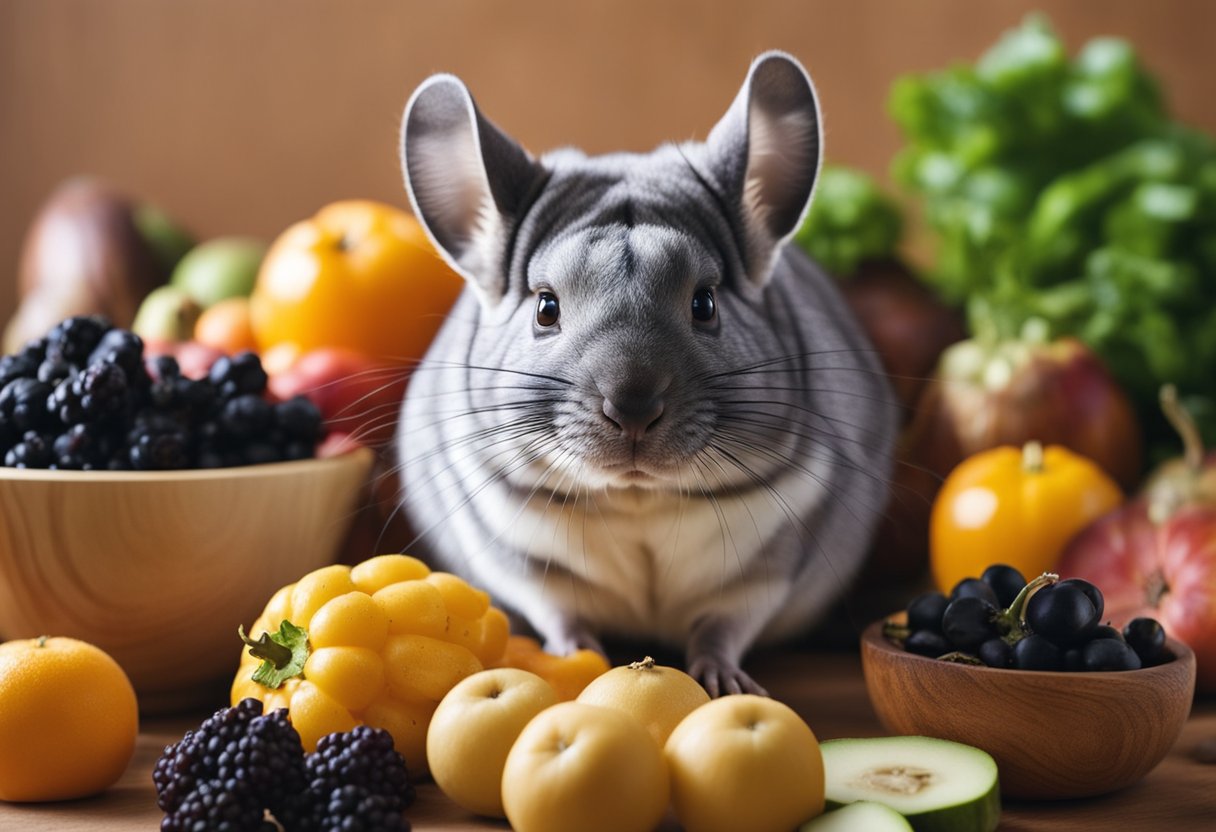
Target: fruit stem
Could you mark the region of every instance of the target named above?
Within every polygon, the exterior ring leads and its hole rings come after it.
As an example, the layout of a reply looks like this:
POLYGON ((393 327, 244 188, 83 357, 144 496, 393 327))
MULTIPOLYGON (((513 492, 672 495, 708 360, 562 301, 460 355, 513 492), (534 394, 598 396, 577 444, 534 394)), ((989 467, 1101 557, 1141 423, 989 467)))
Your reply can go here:
POLYGON ((1025 443, 1022 450, 1022 468, 1024 472, 1032 474, 1038 474, 1043 472, 1044 468, 1044 449, 1042 443, 1036 440, 1032 440, 1025 443))
POLYGON ((36 646, 40 648, 45 648, 47 644, 48 640, 48 636, 43 635, 36 638, 36 646))
POLYGON ((655 665, 655 661, 651 656, 647 656, 640 661, 633 662, 629 664, 629 668, 635 670, 647 670, 652 669, 655 665))
POLYGON ((1172 384, 1162 385, 1159 395, 1160 406, 1168 422, 1180 436, 1183 442, 1185 462, 1190 471, 1196 474, 1201 472, 1205 453, 1202 438, 1193 417, 1179 401, 1176 387, 1172 384))
POLYGON ((998 616, 998 627, 1004 631, 1004 639, 1011 644, 1015 643, 1026 635, 1025 622, 1025 609, 1029 599, 1034 592, 1044 586, 1056 583, 1059 579, 1059 574, 1047 572, 1027 583, 1018 594, 1008 608, 998 616))
POLYGON ((284 668, 291 662, 293 654, 291 649, 272 640, 270 634, 265 631, 258 640, 250 639, 245 633, 241 624, 238 628, 238 633, 243 642, 250 647, 250 654, 257 658, 271 663, 275 668, 280 670, 284 668))

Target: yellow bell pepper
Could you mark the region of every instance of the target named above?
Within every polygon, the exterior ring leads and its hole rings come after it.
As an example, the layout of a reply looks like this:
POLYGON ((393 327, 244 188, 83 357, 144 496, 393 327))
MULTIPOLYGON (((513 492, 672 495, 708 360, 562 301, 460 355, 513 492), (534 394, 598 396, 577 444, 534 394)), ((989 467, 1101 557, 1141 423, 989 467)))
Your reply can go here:
POLYGON ((388 730, 412 771, 425 772, 425 737, 430 718, 442 697, 458 682, 504 657, 510 627, 505 613, 490 605, 489 595, 451 574, 430 571, 422 562, 404 555, 383 555, 351 567, 338 564, 317 570, 275 593, 244 639, 248 644, 230 692, 233 705, 249 696, 263 701, 266 712, 285 707, 306 749, 312 751, 322 736, 364 724, 388 730))
POLYGON ((930 523, 930 565, 935 584, 946 594, 961 579, 980 576, 988 566, 999 562, 1018 568, 1027 579, 1053 570, 1065 545, 1078 531, 1119 504, 1124 496, 1117 485, 1092 461, 1061 446, 1044 446, 1032 441, 1021 448, 1004 446, 977 453, 960 464, 948 475, 934 503, 930 523))

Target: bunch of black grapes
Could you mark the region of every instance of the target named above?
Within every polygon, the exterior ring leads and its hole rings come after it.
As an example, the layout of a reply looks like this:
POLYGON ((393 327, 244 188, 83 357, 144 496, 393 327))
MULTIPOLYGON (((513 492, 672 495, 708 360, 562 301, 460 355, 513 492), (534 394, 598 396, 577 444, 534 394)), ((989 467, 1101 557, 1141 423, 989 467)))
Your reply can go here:
POLYGON ((980 578, 966 578, 954 586, 949 597, 939 592, 927 592, 912 600, 907 608, 907 627, 893 633, 909 652, 992 667, 1050 671, 1115 671, 1140 669, 1170 660, 1164 628, 1153 618, 1136 618, 1121 630, 1101 623, 1104 610, 1103 594, 1092 583, 1080 579, 1054 580, 1054 576, 1039 577, 1030 588, 1018 569, 1000 563, 989 567, 980 578))

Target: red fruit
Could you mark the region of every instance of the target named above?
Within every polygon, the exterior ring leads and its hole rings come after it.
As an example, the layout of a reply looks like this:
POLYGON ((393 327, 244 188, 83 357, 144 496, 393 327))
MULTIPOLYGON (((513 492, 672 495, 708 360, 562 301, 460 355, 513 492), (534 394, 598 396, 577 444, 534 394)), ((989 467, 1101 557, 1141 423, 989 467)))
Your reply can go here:
POLYGON ((1178 510, 1159 524, 1149 520, 1148 502, 1141 497, 1096 521, 1071 541, 1057 565, 1061 577, 1079 577, 1096 584, 1105 596, 1105 618, 1119 628, 1135 617, 1146 616, 1158 619, 1168 635, 1189 645, 1196 653, 1198 689, 1216 692, 1216 507, 1194 503, 1178 510))
POLYGON ((1027 441, 1062 445, 1096 462, 1125 488, 1134 487, 1140 475, 1143 442, 1131 403, 1109 374, 1100 360, 1077 339, 1063 338, 1049 343, 1031 340, 986 344, 973 340, 954 345, 942 355, 937 379, 926 387, 908 438, 924 464, 943 477, 960 462, 980 451, 1003 445, 1023 446, 1027 441))
POLYGON ((282 400, 301 394, 313 401, 321 412, 328 430, 349 434, 353 439, 365 445, 378 446, 390 441, 395 430, 409 372, 409 367, 371 358, 355 351, 339 348, 320 348, 305 353, 287 368, 271 376, 268 384, 271 394, 282 400))
POLYGON ((171 356, 177 359, 182 375, 194 379, 204 378, 208 373, 213 362, 224 354, 221 350, 195 341, 161 341, 150 339, 144 339, 144 353, 146 357, 165 355, 171 356))

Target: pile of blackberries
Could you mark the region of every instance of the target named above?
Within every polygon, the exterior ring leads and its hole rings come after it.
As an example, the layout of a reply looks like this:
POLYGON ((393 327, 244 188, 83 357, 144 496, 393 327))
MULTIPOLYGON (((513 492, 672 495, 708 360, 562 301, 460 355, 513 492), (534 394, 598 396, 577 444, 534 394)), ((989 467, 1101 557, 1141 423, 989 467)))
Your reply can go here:
POLYGON ((145 358, 143 341, 131 331, 113 327, 102 318, 81 316, 62 320, 43 338, 31 341, 16 353, 0 357, 0 459, 9 467, 84 470, 154 470, 227 467, 313 457, 324 428, 318 409, 303 396, 274 404, 266 398, 267 376, 256 353, 248 352, 218 358, 205 378, 194 379, 184 376, 173 356, 145 358))
POLYGON ((924 593, 908 603, 906 627, 888 626, 887 633, 908 651, 926 656, 1002 668, 1054 671, 1109 671, 1132 670, 1163 663, 1172 658, 1165 645, 1166 636, 1161 624, 1152 618, 1136 618, 1121 630, 1101 623, 1104 611, 1104 596, 1094 584, 1080 579, 1056 580, 1055 576, 1045 575, 1028 584, 1024 577, 1012 566, 994 564, 979 578, 966 578, 954 586, 949 597, 939 592, 924 593))
POLYGON ((284 709, 263 716, 261 702, 247 698, 234 707, 221 709, 164 751, 152 772, 160 808, 166 813, 161 825, 162 832, 267 832, 281 828, 287 832, 406 832, 411 828, 402 813, 414 800, 414 788, 389 733, 364 726, 322 738, 315 753, 306 755, 284 709))

